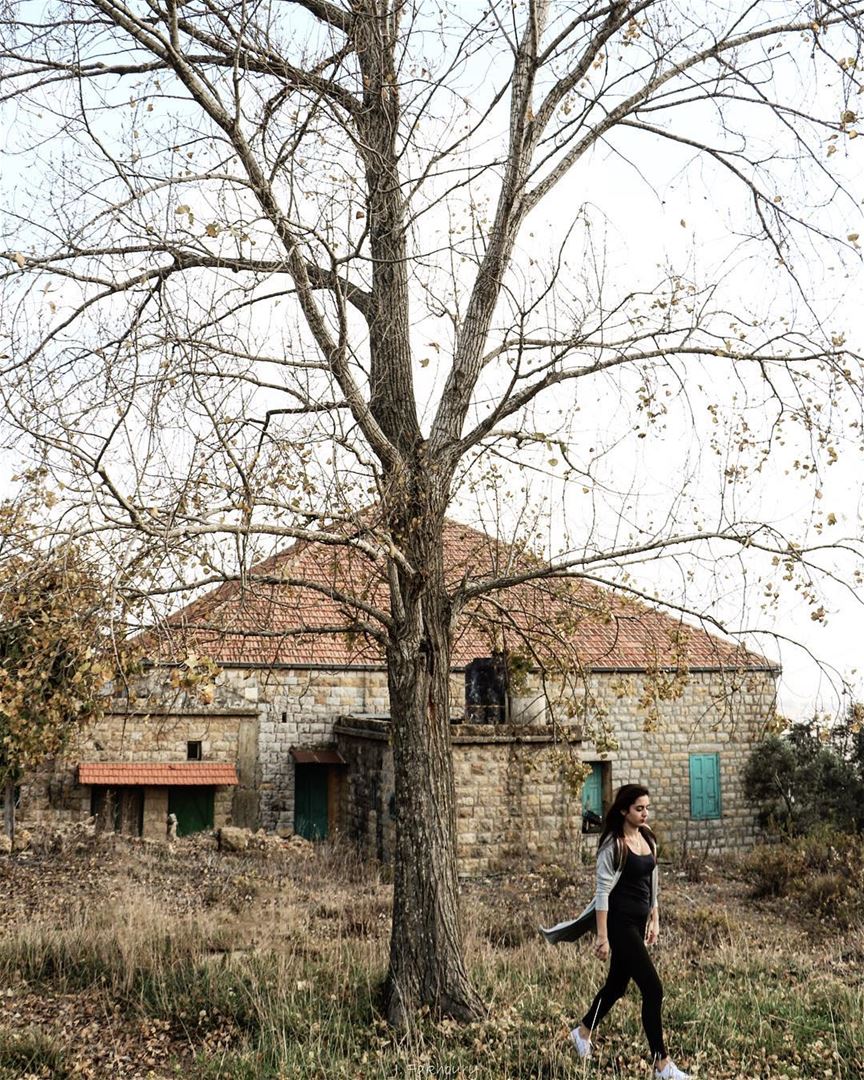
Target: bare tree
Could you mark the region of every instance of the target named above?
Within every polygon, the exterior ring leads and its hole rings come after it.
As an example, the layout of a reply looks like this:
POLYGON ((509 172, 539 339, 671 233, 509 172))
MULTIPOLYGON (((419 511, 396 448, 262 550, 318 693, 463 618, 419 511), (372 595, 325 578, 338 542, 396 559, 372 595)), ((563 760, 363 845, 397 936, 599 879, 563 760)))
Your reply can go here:
POLYGON ((2 391, 11 430, 53 478, 64 530, 103 537, 121 585, 168 595, 247 571, 267 543, 296 538, 352 548, 387 576, 388 604, 340 590, 346 632, 369 634, 387 654, 399 817, 387 1010, 399 1025, 421 1004, 463 1018, 482 1008, 465 967, 459 918, 447 686, 453 628, 466 606, 534 577, 575 575, 637 589, 619 571, 665 552, 747 560, 765 553, 817 606, 813 582, 830 547, 860 558, 854 539, 784 532, 736 502, 786 440, 813 489, 843 439, 859 440, 861 360, 807 288, 814 259, 856 257, 860 196, 842 182, 856 134, 863 4, 664 0, 452 4, 399 0, 72 0, 5 5, 0 56, 8 165, 20 165, 6 214, 2 391), (677 270, 609 277, 582 191, 617 159, 650 177, 649 159, 664 155, 709 193, 734 192, 728 223, 767 291, 785 279, 795 300, 765 321, 749 284, 677 270), (514 463, 587 494, 594 512, 615 504, 614 529, 600 530, 589 511, 562 556, 541 567, 467 567, 455 585, 446 578, 441 538, 448 505, 472 488, 493 501, 515 486, 514 463), (682 452, 668 505, 648 521, 624 480, 614 489, 602 467, 616 445, 643 446, 671 427, 674 409, 721 459, 717 470, 693 466, 682 452), (710 476, 717 493, 692 490, 710 476))

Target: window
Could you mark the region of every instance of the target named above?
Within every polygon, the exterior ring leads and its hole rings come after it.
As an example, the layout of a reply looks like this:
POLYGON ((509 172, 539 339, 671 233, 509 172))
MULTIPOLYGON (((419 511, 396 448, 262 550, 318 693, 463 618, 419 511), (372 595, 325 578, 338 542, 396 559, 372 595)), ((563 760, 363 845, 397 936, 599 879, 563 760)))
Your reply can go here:
POLYGON ((477 724, 508 723, 508 677, 507 662, 505 656, 499 653, 490 657, 474 659, 465 669, 465 718, 467 722, 477 724))
POLYGON ((203 757, 202 750, 202 741, 187 741, 187 761, 201 761, 203 757))
POLYGON ((690 755, 689 763, 690 781, 690 815, 692 819, 702 820, 719 818, 721 814, 720 781, 720 771, 719 754, 715 753, 690 755))
POLYGON ((584 781, 582 791, 582 832, 599 832, 602 826, 604 803, 603 797, 607 770, 603 768, 607 763, 594 762, 585 764, 590 764, 591 772, 584 781))

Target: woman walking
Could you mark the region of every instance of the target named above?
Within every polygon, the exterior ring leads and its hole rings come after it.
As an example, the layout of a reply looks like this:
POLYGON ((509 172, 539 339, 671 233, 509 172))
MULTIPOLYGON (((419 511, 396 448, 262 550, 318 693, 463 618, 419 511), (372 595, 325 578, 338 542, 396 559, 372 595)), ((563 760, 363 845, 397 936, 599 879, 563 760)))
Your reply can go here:
POLYGON ((641 785, 628 784, 619 788, 605 818, 598 845, 595 897, 578 919, 543 931, 548 941, 574 940, 596 923, 596 955, 603 960, 611 957, 607 978, 579 1025, 571 1033, 570 1037, 581 1059, 589 1059, 592 1051, 591 1034, 613 1006, 625 993, 631 979, 637 984, 642 996, 642 1020, 658 1080, 690 1080, 668 1056, 664 1042, 662 1024, 662 984, 646 948, 657 941, 659 933, 658 882, 655 837, 647 825, 650 803, 648 790, 641 785))

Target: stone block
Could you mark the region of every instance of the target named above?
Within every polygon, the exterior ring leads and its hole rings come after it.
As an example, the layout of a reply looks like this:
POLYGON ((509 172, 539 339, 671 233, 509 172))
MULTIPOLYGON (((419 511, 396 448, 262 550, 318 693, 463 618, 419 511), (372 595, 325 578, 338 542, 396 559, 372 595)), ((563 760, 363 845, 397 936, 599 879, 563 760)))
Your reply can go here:
POLYGON ((250 843, 251 832, 247 829, 227 826, 223 826, 217 833, 219 849, 224 851, 239 852, 247 850, 250 843))
POLYGON ((31 833, 27 829, 21 828, 16 828, 14 835, 14 839, 12 843, 12 850, 16 852, 26 851, 30 848, 32 841, 31 833))

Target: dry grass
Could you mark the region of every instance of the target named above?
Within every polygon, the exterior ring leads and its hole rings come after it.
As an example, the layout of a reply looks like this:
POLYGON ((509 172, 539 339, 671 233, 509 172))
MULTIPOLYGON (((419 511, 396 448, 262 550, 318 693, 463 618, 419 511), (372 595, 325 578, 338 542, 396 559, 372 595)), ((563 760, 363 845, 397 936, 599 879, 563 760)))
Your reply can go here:
MULTIPOLYGON (((0 1080, 34 1076, 245 1078, 453 1079, 649 1077, 635 992, 617 1006, 596 1041, 597 1060, 585 1071, 575 1060, 566 1035, 602 978, 602 967, 584 946, 547 947, 533 931, 538 922, 574 911, 590 885, 589 869, 526 874, 466 886, 465 910, 470 963, 490 1008, 488 1019, 465 1027, 423 1016, 409 1035, 395 1038, 376 1010, 388 950, 390 885, 338 847, 325 847, 306 857, 224 856, 196 844, 178 844, 175 852, 124 844, 66 854, 3 859, 0 870, 9 900, 0 924, 0 1080)), ((864 932, 859 925, 839 935, 824 921, 802 919, 781 900, 748 901, 751 886, 737 876, 705 869, 697 883, 667 872, 664 890, 664 933, 655 955, 666 985, 665 1016, 673 1055, 705 1080, 830 1077, 848 1080, 864 1074, 864 932)))

